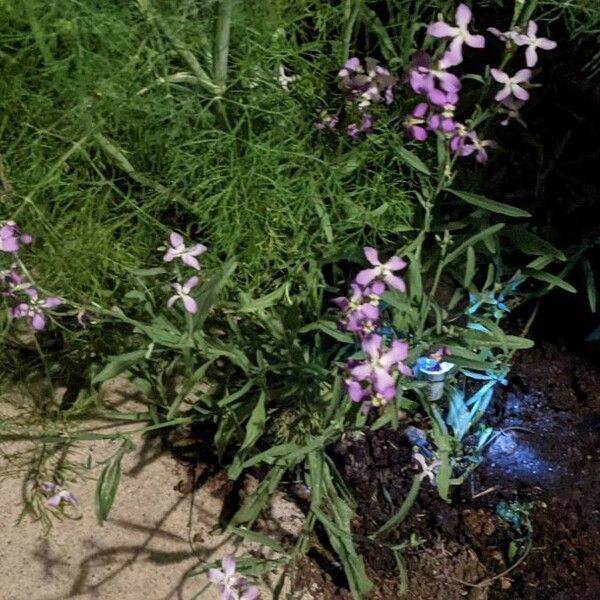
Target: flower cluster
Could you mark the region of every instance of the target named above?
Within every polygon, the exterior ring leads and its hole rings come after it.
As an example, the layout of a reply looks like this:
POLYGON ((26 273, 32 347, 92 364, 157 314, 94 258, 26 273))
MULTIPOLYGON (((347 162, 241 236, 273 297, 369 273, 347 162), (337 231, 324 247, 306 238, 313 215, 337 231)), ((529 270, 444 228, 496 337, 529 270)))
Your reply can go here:
POLYGON ((370 247, 364 247, 364 255, 372 266, 359 272, 351 286, 351 297, 342 297, 334 299, 334 303, 339 307, 343 315, 341 325, 344 329, 357 335, 366 358, 362 360, 350 359, 346 365, 346 389, 349 396, 353 401, 363 403, 364 410, 368 411, 371 406, 380 407, 392 401, 395 396, 395 384, 398 374, 412 376, 412 370, 402 362, 408 357, 408 344, 384 335, 379 306, 382 294, 390 287, 402 292, 406 290, 405 282, 394 273, 405 268, 406 262, 395 255, 385 262, 380 261, 377 251, 370 247))
POLYGON ((219 586, 221 594, 220 600, 254 600, 260 597, 260 590, 255 586, 249 586, 245 578, 236 574, 236 561, 233 556, 229 555, 222 559, 222 569, 211 568, 208 572, 208 578, 211 583, 219 586))
POLYGON ((520 110, 529 98, 529 93, 526 87, 533 75, 532 69, 538 62, 537 49, 550 50, 556 48, 557 44, 552 40, 537 36, 538 26, 534 21, 529 21, 527 29, 524 33, 517 27, 507 31, 501 32, 495 28, 488 28, 488 31, 503 41, 509 46, 513 45, 526 47, 525 56, 526 67, 511 75, 499 69, 492 68, 490 73, 494 80, 502 85, 495 95, 495 100, 499 102, 506 117, 500 124, 507 125, 512 119, 524 125, 520 114, 520 110))
MULTIPOLYGON (((369 109, 373 104, 384 103, 389 106, 394 100, 394 89, 398 82, 398 78, 390 73, 390 71, 371 58, 366 58, 363 65, 358 57, 351 57, 343 66, 337 74, 339 88, 343 91, 350 106, 356 109, 358 119, 346 125, 346 133, 351 139, 356 139, 362 134, 367 135, 373 131, 374 118, 369 109)), ((339 118, 324 111, 315 125, 317 129, 335 129, 339 122, 339 118)))
MULTIPOLYGON (((25 319, 34 331, 43 331, 46 326, 46 312, 62 304, 62 299, 54 296, 42 298, 40 294, 26 278, 19 268, 15 261, 9 268, 0 271, 0 294, 9 300, 10 304, 8 313, 11 320, 25 319)), ((0 228, 0 251, 15 256, 21 250, 21 244, 29 244, 33 241, 31 235, 21 233, 17 224, 12 221, 6 221, 0 228)))
MULTIPOLYGON (((202 244, 194 244, 189 247, 185 245, 183 237, 176 232, 172 232, 169 237, 169 244, 166 252, 163 258, 163 262, 172 262, 179 258, 187 266, 199 271, 201 267, 196 257, 204 253, 208 249, 202 244)), ((197 313, 197 303, 191 295, 192 290, 199 282, 198 276, 193 276, 183 283, 177 282, 171 284, 176 292, 169 299, 167 303, 168 307, 172 307, 177 300, 181 300, 186 311, 191 314, 197 313)))
POLYGON ((408 82, 415 93, 425 96, 426 101, 419 102, 404 122, 405 133, 414 140, 425 141, 431 132, 441 132, 449 141, 450 151, 459 156, 474 155, 478 162, 484 162, 488 159, 487 149, 495 147, 495 142, 491 140, 481 140, 476 132, 457 120, 455 116, 462 84, 459 78, 447 70, 462 63, 464 45, 478 49, 486 47, 484 36, 471 33, 469 27, 472 20, 472 13, 469 7, 461 3, 455 13, 455 26, 441 20, 428 26, 428 34, 436 38, 448 40, 442 57, 435 62, 430 55, 424 52, 419 52, 413 57, 411 69, 408 76, 408 82))
POLYGON ((380 312, 378 307, 381 297, 386 290, 388 286, 404 292, 406 288, 404 281, 394 273, 405 268, 407 264, 401 258, 394 256, 384 263, 380 261, 377 250, 370 247, 365 247, 364 252, 366 259, 373 267, 359 272, 351 286, 351 297, 339 297, 332 300, 343 312, 342 326, 348 331, 357 334, 361 339, 375 331, 380 325, 380 312))
MULTIPOLYGON (((447 41, 441 58, 435 62, 428 53, 418 52, 413 58, 407 81, 414 92, 425 97, 416 104, 403 123, 406 135, 417 141, 425 141, 431 133, 438 132, 448 139, 451 152, 462 157, 473 155, 478 162, 487 162, 488 150, 497 147, 496 141, 481 139, 476 131, 465 123, 459 122, 455 116, 462 84, 459 78, 447 70, 462 63, 464 46, 475 48, 485 48, 484 36, 471 33, 469 27, 472 20, 472 13, 469 7, 461 3, 456 10, 454 25, 441 21, 431 24, 427 31, 430 36, 447 41)), ((525 33, 516 28, 503 33, 492 27, 487 30, 509 44, 526 47, 526 67, 511 75, 495 67, 490 70, 491 77, 503 86, 495 93, 495 100, 500 103, 499 112, 504 113, 505 117, 501 124, 506 126, 512 119, 524 125, 519 110, 529 98, 527 87, 532 76, 530 68, 537 63, 537 49, 549 50, 556 47, 556 43, 545 38, 537 38, 537 25, 531 20, 525 33)))

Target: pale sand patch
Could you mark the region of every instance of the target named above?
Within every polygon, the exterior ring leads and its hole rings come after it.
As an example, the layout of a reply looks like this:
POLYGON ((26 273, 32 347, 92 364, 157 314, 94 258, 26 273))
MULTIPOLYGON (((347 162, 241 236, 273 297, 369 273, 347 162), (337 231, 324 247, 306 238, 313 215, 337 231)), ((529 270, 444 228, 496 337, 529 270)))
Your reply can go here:
MULTIPOLYGON (((70 487, 81 503, 80 518, 56 521, 51 531, 45 536, 40 524, 26 517, 20 525, 15 524, 21 510, 21 480, 17 478, 0 479, 0 600, 64 600, 70 598, 136 600, 218 600, 220 595, 214 586, 207 586, 206 576, 187 577, 188 570, 216 560, 233 551, 240 556, 259 549, 255 544, 245 544, 234 550, 231 536, 222 534, 216 529, 222 505, 222 479, 216 476, 193 494, 181 494, 179 483, 186 478, 185 469, 153 442, 143 442, 138 435, 135 441, 137 448, 123 458, 123 475, 117 498, 108 522, 101 526, 96 522, 94 511, 95 478, 99 473, 98 467, 92 469, 90 478, 81 480, 70 487)), ((90 454, 94 466, 118 448, 116 442, 102 440, 80 445, 81 452, 90 454)), ((301 523, 301 512, 288 502, 295 528, 301 523)), ((261 597, 265 600, 272 598, 272 591, 265 585, 261 597)), ((5 452, 13 451, 23 443, 2 446, 5 452)), ((290 594, 287 589, 284 598, 309 598, 300 594, 290 594)), ((0 454, 0 472, 6 473, 6 462, 0 454)), ((287 509, 279 504, 275 511, 279 515, 287 509)))

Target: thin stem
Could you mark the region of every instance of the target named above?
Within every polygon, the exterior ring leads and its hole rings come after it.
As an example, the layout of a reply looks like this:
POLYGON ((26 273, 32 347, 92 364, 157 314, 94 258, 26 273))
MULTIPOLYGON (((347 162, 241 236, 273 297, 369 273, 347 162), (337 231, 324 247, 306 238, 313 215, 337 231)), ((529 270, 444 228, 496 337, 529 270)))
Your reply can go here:
POLYGON ((348 60, 350 52, 350 46, 356 20, 359 10, 360 0, 346 0, 344 10, 344 29, 343 34, 342 57, 342 63, 348 60))
POLYGON ((220 0, 217 18, 217 22, 214 55, 214 80, 221 94, 224 92, 228 71, 228 63, 231 23, 234 4, 236 0, 220 0))

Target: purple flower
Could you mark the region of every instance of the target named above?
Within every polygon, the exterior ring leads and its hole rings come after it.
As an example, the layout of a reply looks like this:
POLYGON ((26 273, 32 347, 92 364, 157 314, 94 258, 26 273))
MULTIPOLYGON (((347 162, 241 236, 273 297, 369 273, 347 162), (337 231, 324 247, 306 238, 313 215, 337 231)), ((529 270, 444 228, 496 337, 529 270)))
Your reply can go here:
POLYGON ((329 115, 326 111, 323 111, 320 116, 320 121, 314 123, 315 128, 320 129, 333 129, 337 126, 339 122, 339 118, 333 115, 329 115))
POLYGON ((428 136, 428 132, 424 125, 425 125, 425 117, 429 108, 427 104, 423 102, 416 105, 413 110, 410 116, 404 121, 405 133, 415 140, 420 141, 426 140, 428 136))
POLYGON ((349 317, 345 326, 346 330, 361 335, 359 336, 366 335, 373 333, 377 327, 379 320, 379 309, 374 305, 366 302, 350 313, 349 317))
POLYGON ((521 115, 520 110, 525 103, 525 102, 509 97, 504 100, 500 103, 507 109, 504 111, 506 115, 505 119, 501 121, 501 125, 506 126, 510 123, 511 120, 515 120, 524 127, 527 128, 527 125, 523 119, 521 115))
POLYGON ((391 257, 387 262, 382 263, 379 259, 377 250, 371 247, 366 247, 362 249, 368 262, 375 267, 360 271, 356 277, 356 282, 362 286, 366 286, 377 279, 381 279, 388 285, 404 293, 406 289, 404 281, 400 278, 394 275, 393 272, 401 270, 405 268, 407 263, 399 257, 395 256, 391 257))
POLYGON ((193 314, 197 313, 197 303, 189 294, 192 289, 198 284, 199 280, 197 276, 193 276, 188 281, 183 284, 176 282, 171 285, 175 290, 175 294, 168 299, 167 306, 171 308, 178 299, 181 299, 185 309, 188 313, 193 314))
POLYGON ((435 105, 443 108, 442 112, 432 116, 429 121, 429 127, 433 130, 438 130, 446 134, 452 133, 456 128, 456 123, 454 119, 455 112, 458 101, 458 95, 455 93, 445 93, 439 90, 435 89, 430 92, 429 97, 430 101, 435 105))
POLYGON ((537 38, 538 25, 533 21, 529 21, 526 34, 516 34, 513 39, 516 45, 521 46, 527 46, 526 55, 526 65, 531 68, 536 65, 538 60, 537 49, 550 50, 556 48, 557 44, 556 42, 546 38, 537 38))
POLYGON ((189 247, 186 247, 182 236, 175 232, 170 233, 170 246, 164 256, 162 261, 170 262, 177 258, 181 258, 184 263, 185 264, 197 270, 200 270, 200 265, 195 257, 205 252, 208 249, 202 244, 196 244, 189 247))
POLYGON ((0 271, 0 287, 2 288, 1 295, 7 297, 15 297, 15 292, 17 287, 23 284, 23 278, 16 270, 14 266, 11 269, 0 271))
POLYGON ((233 556, 228 555, 223 558, 221 570, 213 568, 209 569, 208 574, 208 578, 211 583, 219 586, 221 592, 221 596, 220 600, 254 600, 259 597, 260 592, 257 586, 248 586, 245 578, 236 575, 236 561, 233 556))
POLYGON ((30 244, 32 240, 31 234, 20 234, 19 228, 15 222, 11 221, 6 221, 0 228, 0 251, 11 253, 17 252, 19 249, 19 242, 26 244, 30 244))
POLYGON ((469 7, 462 3, 457 8, 455 15, 456 21, 456 27, 452 26, 442 21, 436 22, 429 26, 428 31, 429 35, 438 38, 451 38, 452 40, 446 53, 443 59, 443 64, 446 68, 460 64, 463 60, 462 53, 462 49, 463 43, 474 48, 483 48, 485 44, 484 36, 471 34, 467 28, 472 19, 472 13, 469 7))
POLYGON ((413 376, 411 369, 402 362, 408 355, 408 343, 397 340, 393 341, 389 350, 385 351, 382 347, 383 339, 380 335, 373 334, 364 338, 362 342, 362 348, 368 356, 368 359, 353 367, 350 371, 352 378, 357 381, 369 381, 379 390, 384 390, 390 387, 394 387, 394 380, 391 372, 396 369, 407 377, 413 376))
POLYGON ((461 156, 468 156, 475 153, 475 157, 478 162, 483 163, 487 161, 488 155, 486 148, 497 148, 497 143, 493 140, 480 140, 476 132, 471 130, 465 137, 465 140, 457 152, 461 156))
POLYGON ((520 85, 519 84, 528 82, 531 79, 532 73, 530 69, 520 69, 516 74, 511 77, 506 73, 498 69, 491 69, 490 73, 495 80, 503 85, 503 88, 496 93, 495 98, 498 101, 502 101, 511 96, 523 101, 529 100, 529 92, 520 85))
POLYGON ((412 63, 413 67, 409 74, 409 82, 414 92, 428 95, 435 87, 437 81, 443 91, 456 93, 461 89, 462 85, 458 77, 455 75, 446 71, 446 66, 440 60, 436 67, 432 61, 431 56, 424 52, 417 52, 412 59, 412 63))
POLYGON ((47 500, 47 505, 53 508, 59 508, 63 502, 74 506, 78 506, 78 500, 72 492, 68 490, 62 490, 47 500))
POLYGON ((21 303, 11 309, 9 315, 11 319, 17 319, 24 318, 28 319, 30 325, 35 331, 41 331, 46 327, 45 310, 54 308, 62 304, 62 300, 57 297, 49 297, 43 300, 39 298, 38 291, 30 287, 22 291, 29 297, 29 301, 21 303))
POLYGON ((461 152, 464 145, 468 140, 469 132, 465 125, 461 123, 455 123, 455 128, 453 132, 453 136, 450 141, 450 148, 452 152, 461 155, 461 152))
POLYGON ((358 104, 359 109, 365 109, 372 103, 378 103, 384 100, 386 104, 391 104, 394 98, 393 89, 399 79, 390 73, 388 69, 380 65, 374 60, 370 58, 365 59, 365 68, 357 57, 351 57, 338 73, 339 87, 348 94, 350 98, 358 104))

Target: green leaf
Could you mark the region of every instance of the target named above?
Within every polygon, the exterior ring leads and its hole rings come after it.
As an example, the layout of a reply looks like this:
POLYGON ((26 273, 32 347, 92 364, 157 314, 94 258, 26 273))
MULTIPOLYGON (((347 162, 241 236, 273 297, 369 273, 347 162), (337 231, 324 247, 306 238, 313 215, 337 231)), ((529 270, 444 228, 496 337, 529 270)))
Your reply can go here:
POLYGON ((526 254, 537 256, 550 256, 562 261, 566 260, 564 253, 545 240, 521 226, 504 229, 503 235, 509 238, 514 247, 526 254))
POLYGON ((498 223, 478 232, 466 240, 444 258, 444 264, 449 264, 462 254, 466 249, 473 246, 486 237, 493 235, 504 228, 504 223, 498 223))
POLYGON ((475 273, 475 252, 472 246, 468 246, 467 251, 467 257, 465 267, 465 272, 463 280, 463 286, 468 289, 471 284, 475 273))
POLYGON ((203 325, 211 309, 216 302, 221 292, 237 267, 236 261, 228 261, 206 282, 202 285, 198 293, 195 297, 198 305, 198 310, 194 318, 194 325, 196 329, 200 329, 203 325))
POLYGON ((408 493, 398 511, 379 528, 371 537, 375 538, 393 529, 403 522, 414 504, 418 496, 422 479, 421 475, 418 474, 413 477, 413 481, 408 493))
POLYGON ((248 541, 262 545, 270 548, 276 552, 287 556, 287 553, 278 541, 264 534, 250 530, 244 527, 234 527, 229 528, 232 532, 248 541))
POLYGON ((495 213, 515 217, 531 217, 530 213, 522 209, 506 204, 491 200, 478 194, 450 189, 446 190, 469 204, 489 211, 495 213))
POLYGON ((121 462, 125 453, 132 450, 133 446, 130 440, 126 439, 113 458, 107 464, 103 470, 97 482, 95 500, 95 504, 97 520, 101 525, 106 520, 114 502, 118 489, 121 477, 121 462))
POLYGON ((596 311, 597 303, 597 292, 594 274, 593 270, 590 263, 588 259, 584 257, 582 260, 582 262, 586 284, 587 294, 591 312, 593 313, 596 311))
POLYGON ((423 292, 422 287, 421 265, 418 256, 416 255, 410 257, 408 271, 409 295, 411 299, 417 299, 421 298, 423 292))
POLYGON ((423 174, 428 175, 432 175, 429 169, 421 159, 414 153, 401 145, 396 145, 395 150, 396 154, 400 161, 404 163, 413 169, 423 174))
POLYGON ((113 378, 127 370, 132 366, 144 360, 147 353, 147 349, 144 349, 118 355, 110 356, 108 364, 92 379, 92 384, 98 384, 113 378))
POLYGON ((577 291, 573 286, 562 279, 554 275, 547 272, 530 269, 524 269, 523 274, 528 276, 545 282, 551 285, 549 285, 548 289, 552 289, 555 285, 556 286, 568 292, 572 293, 576 293, 577 291))

